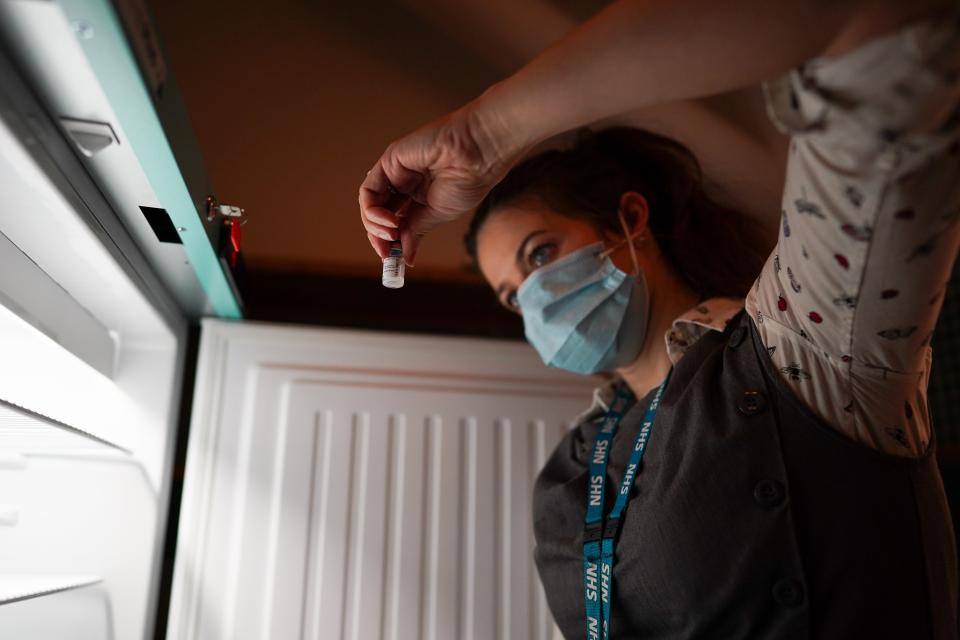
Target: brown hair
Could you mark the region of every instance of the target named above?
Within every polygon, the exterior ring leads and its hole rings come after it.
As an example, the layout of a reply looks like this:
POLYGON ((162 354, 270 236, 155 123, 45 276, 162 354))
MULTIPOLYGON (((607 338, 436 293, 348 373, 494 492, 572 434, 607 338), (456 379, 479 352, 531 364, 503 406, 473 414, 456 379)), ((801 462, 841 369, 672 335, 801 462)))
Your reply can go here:
POLYGON ((494 211, 529 197, 535 197, 559 214, 589 222, 601 235, 622 235, 622 230, 617 214, 622 194, 631 191, 641 193, 647 200, 650 212, 648 226, 669 264, 693 289, 705 298, 718 296, 743 297, 759 273, 769 249, 759 226, 734 208, 720 202, 710 194, 700 166, 692 152, 679 142, 644 130, 625 128, 612 128, 594 133, 585 130, 571 149, 546 151, 520 163, 488 194, 475 213, 464 239, 468 253, 476 261, 478 232, 494 211))

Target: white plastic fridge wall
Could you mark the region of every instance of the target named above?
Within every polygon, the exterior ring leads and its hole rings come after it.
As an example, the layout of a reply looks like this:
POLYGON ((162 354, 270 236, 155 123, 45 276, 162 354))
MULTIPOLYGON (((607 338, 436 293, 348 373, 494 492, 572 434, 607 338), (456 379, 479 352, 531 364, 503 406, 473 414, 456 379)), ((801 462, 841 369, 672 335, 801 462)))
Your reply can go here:
MULTIPOLYGON (((63 584, 69 584, 72 575, 101 577, 104 581, 96 588, 97 598, 56 594, 0 606, 0 639, 61 640, 67 637, 54 631, 58 619, 71 626, 77 638, 107 640, 114 638, 135 640, 148 637, 147 625, 156 525, 156 495, 142 467, 130 456, 108 452, 52 450, 24 454, 17 469, 11 464, 0 465, 0 503, 13 516, 0 526, 0 578, 10 581, 13 590, 22 582, 24 590, 41 577, 53 581, 61 575, 63 584), (76 611, 84 601, 92 608, 86 613, 76 611), (106 619, 93 624, 98 615, 106 619)), ((76 594, 92 589, 84 586, 76 594)))
POLYGON ((206 321, 203 330, 186 473, 168 638, 180 640, 313 639, 551 639, 555 631, 532 560, 531 491, 534 477, 571 420, 589 402, 591 381, 546 369, 528 346, 513 342, 282 327, 206 321))

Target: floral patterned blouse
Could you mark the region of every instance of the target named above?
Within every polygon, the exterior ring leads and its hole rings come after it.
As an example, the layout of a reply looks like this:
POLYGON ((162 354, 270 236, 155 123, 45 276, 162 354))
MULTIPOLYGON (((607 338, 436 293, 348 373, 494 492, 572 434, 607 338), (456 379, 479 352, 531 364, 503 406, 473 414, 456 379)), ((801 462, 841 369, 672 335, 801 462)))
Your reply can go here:
MULTIPOLYGON (((768 113, 776 125, 791 137, 778 243, 744 302, 774 363, 800 399, 831 426, 861 444, 889 454, 918 457, 926 451, 932 434, 925 393, 933 355, 929 345, 960 240, 960 3, 952 16, 920 22, 873 40, 839 57, 814 59, 764 87, 768 113)), ((674 361, 705 331, 719 330, 740 310, 742 301, 714 298, 678 318, 666 338, 668 352, 674 361)), ((604 405, 602 392, 594 400, 604 405)))
POLYGON ((960 239, 960 4, 949 17, 921 22, 874 40, 836 59, 814 59, 781 79, 764 85, 768 111, 776 125, 791 136, 778 243, 745 302, 775 365, 802 400, 830 424, 857 442, 887 453, 915 457, 925 452, 932 433, 925 395, 932 356, 929 346, 960 239))

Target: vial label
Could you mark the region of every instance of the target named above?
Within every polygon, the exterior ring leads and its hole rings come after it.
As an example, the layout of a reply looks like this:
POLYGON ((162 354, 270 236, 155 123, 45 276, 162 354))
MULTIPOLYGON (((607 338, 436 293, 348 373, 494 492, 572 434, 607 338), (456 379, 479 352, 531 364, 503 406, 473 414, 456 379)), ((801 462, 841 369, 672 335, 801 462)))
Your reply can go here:
POLYGON ((385 260, 383 270, 384 276, 388 276, 394 278, 400 277, 401 261, 397 258, 390 257, 385 260))
POLYGON ((404 266, 402 248, 399 243, 396 242, 391 245, 390 254, 384 259, 383 264, 382 282, 383 286, 390 288, 399 288, 403 286, 404 282, 404 266))

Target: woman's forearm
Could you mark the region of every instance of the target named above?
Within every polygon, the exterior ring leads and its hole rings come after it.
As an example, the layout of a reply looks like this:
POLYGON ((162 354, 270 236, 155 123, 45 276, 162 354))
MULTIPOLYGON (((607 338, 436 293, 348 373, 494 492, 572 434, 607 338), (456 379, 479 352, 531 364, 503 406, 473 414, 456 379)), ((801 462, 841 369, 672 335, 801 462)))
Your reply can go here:
POLYGON ((846 0, 621 0, 596 16, 506 80, 492 87, 475 104, 478 134, 500 158, 508 158, 557 133, 647 105, 713 94, 774 77, 806 59, 843 50, 926 12, 936 2, 914 2, 846 0))

